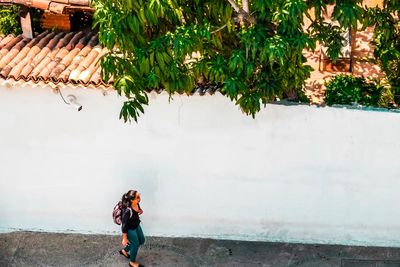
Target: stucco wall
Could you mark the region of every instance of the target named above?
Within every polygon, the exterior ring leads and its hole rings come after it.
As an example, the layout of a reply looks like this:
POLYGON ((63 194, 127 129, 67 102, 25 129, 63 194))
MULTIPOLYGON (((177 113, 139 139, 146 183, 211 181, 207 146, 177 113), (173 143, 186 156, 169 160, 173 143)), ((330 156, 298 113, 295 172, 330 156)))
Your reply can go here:
POLYGON ((167 95, 153 95, 150 105, 138 124, 125 124, 117 120, 122 100, 114 93, 103 96, 100 91, 87 89, 63 90, 64 96, 73 92, 84 107, 80 113, 73 110, 48 88, 20 88, 6 89, 3 85, 0 89, 0 230, 7 231, 22 229, 53 231, 74 231, 88 233, 117 233, 120 229, 112 222, 111 211, 121 194, 131 188, 142 191, 143 229, 147 235, 174 236, 194 236, 230 239, 400 246, 400 210, 398 206, 400 198, 400 114, 391 113, 302 106, 269 105, 253 119, 241 114, 229 100, 219 94, 212 96, 178 96, 169 104, 167 95))

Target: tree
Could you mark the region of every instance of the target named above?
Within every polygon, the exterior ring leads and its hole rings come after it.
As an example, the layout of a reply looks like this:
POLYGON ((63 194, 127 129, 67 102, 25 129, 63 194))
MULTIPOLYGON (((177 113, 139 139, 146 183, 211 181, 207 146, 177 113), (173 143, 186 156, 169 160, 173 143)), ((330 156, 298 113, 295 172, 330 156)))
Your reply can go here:
POLYGON ((333 4, 334 0, 238 0, 94 0, 95 12, 95 24, 99 29, 99 41, 109 49, 109 53, 101 59, 102 74, 105 81, 112 80, 119 94, 127 97, 119 116, 126 121, 132 118, 136 121, 149 101, 147 93, 155 89, 165 89, 169 94, 191 92, 195 86, 216 86, 228 97, 238 105, 244 113, 254 116, 263 105, 277 97, 292 96, 302 97, 305 80, 310 76, 312 68, 305 64, 306 60, 302 53, 304 49, 315 49, 316 42, 320 41, 329 47, 328 54, 334 59, 338 57, 342 41, 341 32, 346 28, 355 27, 362 14, 359 0, 337 0, 332 17, 340 23, 336 27, 325 22, 323 16, 328 4, 333 4), (306 19, 310 21, 309 26, 305 26, 306 19))

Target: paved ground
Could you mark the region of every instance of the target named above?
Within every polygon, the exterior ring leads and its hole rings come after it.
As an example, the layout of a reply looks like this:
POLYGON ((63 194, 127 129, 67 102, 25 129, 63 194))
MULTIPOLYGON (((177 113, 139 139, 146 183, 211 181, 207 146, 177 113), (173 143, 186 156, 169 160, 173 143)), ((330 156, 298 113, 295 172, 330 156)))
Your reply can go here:
MULTIPOLYGON (((253 242, 225 241, 208 239, 147 237, 146 243, 139 252, 138 260, 146 266, 230 266, 283 266, 322 267, 327 266, 356 267, 389 267, 400 266, 400 248, 380 248, 322 245, 287 244, 281 243, 253 242)), ((119 248, 120 236, 98 235, 64 234, 28 232, 13 232, 15 233, 0 234, 0 266, 87 266, 128 266, 128 260, 116 253, 119 248)))

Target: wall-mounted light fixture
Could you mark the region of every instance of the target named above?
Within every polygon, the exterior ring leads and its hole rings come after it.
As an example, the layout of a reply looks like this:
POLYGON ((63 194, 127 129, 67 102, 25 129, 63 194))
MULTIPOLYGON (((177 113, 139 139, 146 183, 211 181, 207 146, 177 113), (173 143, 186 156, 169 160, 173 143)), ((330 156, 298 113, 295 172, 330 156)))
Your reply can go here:
POLYGON ((64 102, 65 103, 72 106, 73 107, 78 111, 81 111, 82 109, 82 105, 77 102, 77 100, 76 96, 71 94, 66 96, 67 102, 63 96, 59 87, 56 87, 55 89, 60 95, 64 102))
POLYGON ((67 95, 67 100, 68 100, 70 105, 71 105, 77 109, 77 111, 81 111, 82 109, 82 105, 80 105, 77 101, 77 99, 75 95, 67 95))

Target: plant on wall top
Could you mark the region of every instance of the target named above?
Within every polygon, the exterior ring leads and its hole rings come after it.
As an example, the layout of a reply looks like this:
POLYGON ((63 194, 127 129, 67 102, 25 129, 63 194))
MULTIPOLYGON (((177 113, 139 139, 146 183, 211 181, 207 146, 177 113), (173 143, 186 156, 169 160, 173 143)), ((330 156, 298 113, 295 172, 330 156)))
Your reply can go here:
POLYGON ((360 104, 366 106, 380 107, 387 108, 391 108, 395 106, 393 95, 389 87, 381 85, 376 81, 369 81, 362 77, 354 77, 350 75, 345 75, 341 74, 336 76, 325 84, 326 88, 325 95, 325 103, 329 105, 339 104, 348 105, 360 104))

